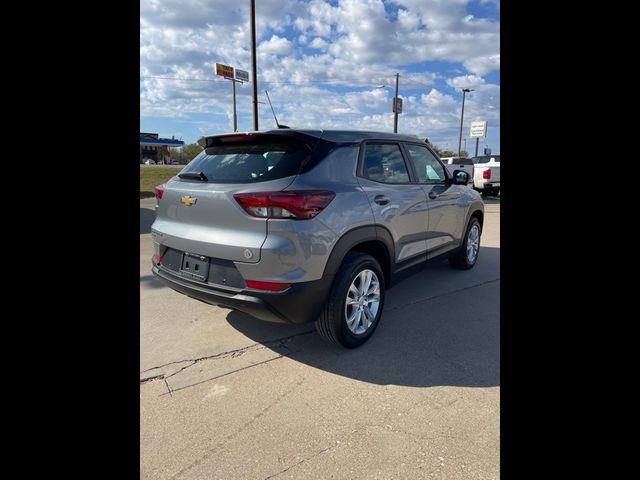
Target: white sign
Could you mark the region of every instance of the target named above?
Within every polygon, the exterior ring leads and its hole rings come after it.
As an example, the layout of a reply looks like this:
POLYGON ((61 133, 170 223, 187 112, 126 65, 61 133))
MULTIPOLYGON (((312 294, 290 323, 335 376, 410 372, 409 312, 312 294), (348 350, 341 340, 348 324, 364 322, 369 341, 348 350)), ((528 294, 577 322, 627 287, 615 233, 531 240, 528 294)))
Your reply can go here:
POLYGON ((487 121, 477 121, 471 123, 470 132, 470 138, 477 138, 486 137, 487 121))
POLYGON ((235 69, 235 78, 240 81, 249 82, 249 73, 246 71, 238 69, 235 69))

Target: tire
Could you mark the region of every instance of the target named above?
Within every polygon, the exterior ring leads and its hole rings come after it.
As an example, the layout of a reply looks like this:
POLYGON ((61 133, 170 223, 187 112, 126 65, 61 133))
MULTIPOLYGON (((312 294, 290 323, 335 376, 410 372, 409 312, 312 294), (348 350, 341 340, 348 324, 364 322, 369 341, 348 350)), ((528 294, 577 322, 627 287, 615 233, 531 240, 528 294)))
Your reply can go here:
POLYGON ((476 264, 479 253, 481 231, 482 231, 480 223, 476 217, 472 217, 468 224, 462 245, 457 253, 453 256, 449 258, 449 262, 452 267, 456 269, 465 270, 472 268, 476 264), (472 255, 470 249, 476 247, 472 255), (477 230, 473 228, 477 226, 477 230))
POLYGON ((379 323, 384 306, 385 294, 385 280, 380 266, 376 259, 369 255, 357 252, 349 252, 346 256, 334 278, 334 282, 328 298, 315 324, 317 332, 323 339, 346 348, 356 348, 365 343, 373 334, 379 323), (368 272, 372 273, 368 291, 370 296, 363 296, 360 288, 367 277, 368 272), (361 302, 346 305, 348 296, 354 303, 358 297, 365 297, 361 302), (349 323, 347 315, 355 319, 349 323), (367 303, 367 299, 375 300, 367 303), (377 289, 374 283, 377 279, 377 289), (374 302, 377 297, 377 306, 374 302), (357 310, 360 310, 359 317, 357 310))

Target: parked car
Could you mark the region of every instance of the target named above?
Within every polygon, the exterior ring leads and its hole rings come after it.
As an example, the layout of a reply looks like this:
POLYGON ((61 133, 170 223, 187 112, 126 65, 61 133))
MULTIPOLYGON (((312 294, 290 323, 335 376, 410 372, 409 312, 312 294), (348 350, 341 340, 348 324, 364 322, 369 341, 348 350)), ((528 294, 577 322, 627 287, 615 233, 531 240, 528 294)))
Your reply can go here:
POLYGON ((159 280, 178 292, 209 303, 239 310, 262 320, 293 323, 314 322, 318 333, 325 339, 348 348, 358 347, 371 337, 379 323, 384 307, 386 290, 429 261, 448 259, 452 267, 463 270, 472 268, 477 262, 485 208, 478 192, 466 186, 470 175, 459 169, 450 174, 430 147, 416 138, 397 134, 370 132, 279 129, 268 131, 210 136, 201 141, 205 148, 176 176, 156 189, 157 217, 151 228, 154 247, 152 270, 159 280))
POLYGON ((146 165, 156 165, 156 162, 152 159, 147 158, 143 160, 143 163, 146 165))
POLYGON ((486 155, 472 158, 475 170, 474 173, 474 188, 479 191, 484 195, 491 196, 495 196, 499 194, 500 188, 500 155, 486 155))
POLYGON ((474 177, 474 166, 473 162, 470 158, 458 157, 441 157, 440 159, 451 172, 456 169, 460 169, 469 173, 470 179, 468 184, 473 187, 474 177))

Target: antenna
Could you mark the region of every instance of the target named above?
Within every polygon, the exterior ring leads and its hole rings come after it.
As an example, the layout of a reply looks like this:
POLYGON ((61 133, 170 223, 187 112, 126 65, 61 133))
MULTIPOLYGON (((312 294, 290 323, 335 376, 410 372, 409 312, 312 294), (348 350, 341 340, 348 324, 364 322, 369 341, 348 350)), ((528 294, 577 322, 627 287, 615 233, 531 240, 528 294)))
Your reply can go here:
POLYGON ((265 90, 266 95, 268 99, 276 124, 278 128, 289 128, 288 126, 279 124, 275 113, 271 103, 269 95, 267 90, 265 90))

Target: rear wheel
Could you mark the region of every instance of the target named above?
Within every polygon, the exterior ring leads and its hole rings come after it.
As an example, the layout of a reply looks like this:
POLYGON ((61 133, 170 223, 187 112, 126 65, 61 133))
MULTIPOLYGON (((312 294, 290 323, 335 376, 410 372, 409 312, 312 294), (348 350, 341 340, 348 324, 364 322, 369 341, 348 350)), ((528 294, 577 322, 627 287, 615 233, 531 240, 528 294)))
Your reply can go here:
POLYGON ((476 217, 472 217, 468 225, 462 246, 456 254, 448 259, 452 267, 457 269, 464 270, 472 268, 475 264, 478 258, 481 232, 481 228, 480 223, 476 217))
POLYGON ((320 336, 329 341, 347 348, 355 348, 366 342, 371 336, 377 327, 383 310, 385 294, 385 287, 384 278, 379 264, 372 256, 356 252, 349 252, 345 258, 336 276, 328 299, 315 325, 320 336))

